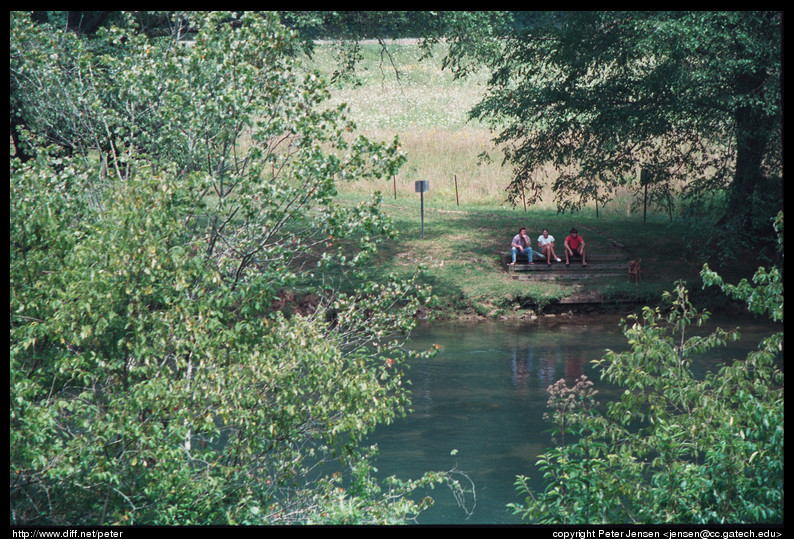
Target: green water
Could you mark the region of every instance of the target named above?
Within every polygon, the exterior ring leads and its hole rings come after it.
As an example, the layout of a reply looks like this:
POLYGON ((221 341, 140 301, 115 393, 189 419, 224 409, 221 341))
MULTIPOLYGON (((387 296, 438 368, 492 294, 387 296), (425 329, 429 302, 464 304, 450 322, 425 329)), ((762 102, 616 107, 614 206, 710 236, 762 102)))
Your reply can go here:
MULTIPOLYGON (((550 446, 549 423, 543 419, 547 398, 546 388, 561 378, 572 380, 584 373, 595 381, 601 401, 615 395, 615 389, 604 385, 589 362, 602 356, 605 349, 620 351, 628 349, 617 318, 568 319, 559 317, 539 322, 442 323, 418 328, 413 334, 411 344, 415 349, 426 349, 437 343, 442 348, 435 359, 413 363, 407 376, 411 383, 414 412, 405 418, 378 429, 369 440, 381 449, 377 464, 381 476, 395 475, 403 479, 415 478, 430 470, 444 471, 455 469, 465 473, 474 483, 476 503, 470 516, 460 508, 446 486, 428 492, 436 501, 435 505, 419 517, 419 524, 518 524, 522 522, 505 508, 506 504, 519 502, 514 485, 516 474, 538 479, 535 463, 538 455, 550 446)), ((703 373, 732 358, 741 358, 757 346, 758 339, 773 332, 769 326, 749 320, 740 321, 734 318, 715 322, 724 328, 742 327, 742 341, 698 359, 694 368, 703 373)))

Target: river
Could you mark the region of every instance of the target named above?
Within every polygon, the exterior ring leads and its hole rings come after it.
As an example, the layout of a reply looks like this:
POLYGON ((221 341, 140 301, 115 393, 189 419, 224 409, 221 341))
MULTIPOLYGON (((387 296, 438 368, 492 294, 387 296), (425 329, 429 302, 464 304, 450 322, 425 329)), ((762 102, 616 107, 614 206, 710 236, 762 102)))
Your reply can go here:
MULTIPOLYGON (((422 326, 414 331, 410 345, 416 349, 427 349, 436 344, 441 347, 436 358, 414 362, 406 376, 411 382, 413 413, 375 431, 368 441, 378 445, 380 453, 376 463, 380 477, 395 475, 402 479, 415 478, 430 470, 443 471, 454 469, 464 473, 474 484, 476 505, 467 499, 469 514, 458 506, 450 491, 444 487, 428 492, 437 503, 419 517, 418 524, 521 524, 521 520, 506 509, 506 504, 521 502, 514 487, 516 475, 529 475, 538 489, 542 488, 535 465, 538 455, 551 446, 548 423, 543 417, 548 396, 546 388, 561 378, 572 380, 584 373, 594 381, 602 401, 614 396, 616 390, 603 384, 590 362, 602 357, 605 348, 620 352, 629 348, 616 317, 599 316, 588 318, 558 317, 536 321, 465 322, 461 323, 448 322, 422 326)), ((742 358, 775 329, 771 325, 748 318, 740 320, 735 316, 712 320, 698 332, 703 333, 718 325, 726 329, 740 326, 743 339, 696 359, 692 368, 701 374, 733 358, 742 358)))

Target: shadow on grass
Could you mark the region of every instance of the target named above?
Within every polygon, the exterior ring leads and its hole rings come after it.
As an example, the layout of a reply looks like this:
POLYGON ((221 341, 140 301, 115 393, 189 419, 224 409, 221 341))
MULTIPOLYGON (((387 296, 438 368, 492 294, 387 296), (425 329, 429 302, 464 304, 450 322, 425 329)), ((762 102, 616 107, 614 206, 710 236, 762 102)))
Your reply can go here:
POLYGON ((406 278, 420 270, 420 284, 431 287, 443 310, 497 310, 510 304, 547 303, 566 296, 587 292, 599 292, 608 300, 619 299, 655 304, 663 291, 671 290, 675 280, 684 279, 691 288, 699 288, 701 263, 693 253, 683 252, 680 240, 684 226, 661 219, 643 223, 641 217, 594 217, 538 211, 523 212, 519 211, 460 210, 425 208, 424 233, 423 238, 419 207, 384 204, 384 210, 390 217, 398 234, 397 240, 382 242, 367 268, 368 279, 383 281, 391 274, 406 278), (641 258, 643 268, 642 283, 626 283, 626 277, 562 282, 548 282, 514 279, 514 273, 505 271, 500 254, 509 252, 511 240, 522 226, 527 228, 534 248, 544 227, 556 238, 558 256, 563 256, 562 243, 572 227, 576 227, 587 243, 588 254, 622 254, 629 258, 641 258))

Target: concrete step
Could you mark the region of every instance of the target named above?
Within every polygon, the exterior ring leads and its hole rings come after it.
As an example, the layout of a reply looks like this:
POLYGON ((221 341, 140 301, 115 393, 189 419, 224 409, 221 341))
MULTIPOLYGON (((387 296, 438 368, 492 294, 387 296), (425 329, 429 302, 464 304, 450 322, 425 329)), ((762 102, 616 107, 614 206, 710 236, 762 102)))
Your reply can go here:
MULTIPOLYGON (((621 253, 600 253, 596 254, 586 254, 587 261, 609 261, 624 260, 628 261, 629 257, 625 254, 621 253)), ((505 262, 510 262, 512 259, 512 254, 508 251, 503 251, 499 253, 505 262)), ((540 261, 544 260, 536 256, 535 258, 535 262, 540 261)), ((564 256, 559 257, 564 260, 564 256)))
POLYGON ((524 260, 519 259, 515 265, 510 265, 512 257, 510 252, 500 252, 501 260, 506 271, 516 280, 541 281, 574 281, 606 279, 625 279, 627 274, 627 266, 629 258, 625 253, 603 253, 587 255, 588 267, 583 267, 579 258, 572 258, 569 266, 565 266, 564 262, 553 262, 550 266, 543 260, 535 259, 534 264, 530 265, 524 260))
MULTIPOLYGON (((585 293, 559 299, 558 305, 574 305, 597 304, 604 303, 605 300, 601 294, 596 292, 597 293, 585 293)), ((636 301, 634 300, 623 298, 612 298, 607 302, 612 303, 632 303, 636 301)))
POLYGON ((605 279, 626 279, 626 272, 594 272, 592 273, 567 274, 561 273, 528 273, 516 274, 511 277, 515 280, 540 281, 575 281, 605 279))
POLYGON ((570 266, 566 267, 563 263, 553 263, 551 266, 544 263, 536 263, 532 265, 517 263, 514 265, 506 265, 507 271, 512 272, 543 272, 576 273, 578 274, 599 271, 604 271, 627 272, 627 263, 600 263, 588 262, 588 266, 584 267, 578 262, 571 262, 570 266))

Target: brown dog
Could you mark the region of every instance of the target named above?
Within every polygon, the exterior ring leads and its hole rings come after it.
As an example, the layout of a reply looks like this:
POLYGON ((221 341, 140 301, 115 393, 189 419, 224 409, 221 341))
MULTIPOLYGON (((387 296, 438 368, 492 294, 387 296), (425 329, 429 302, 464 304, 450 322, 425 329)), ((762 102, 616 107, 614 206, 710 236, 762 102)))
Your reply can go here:
POLYGON ((641 279, 641 259, 629 261, 628 266, 628 279, 629 283, 633 278, 636 285, 641 279))

